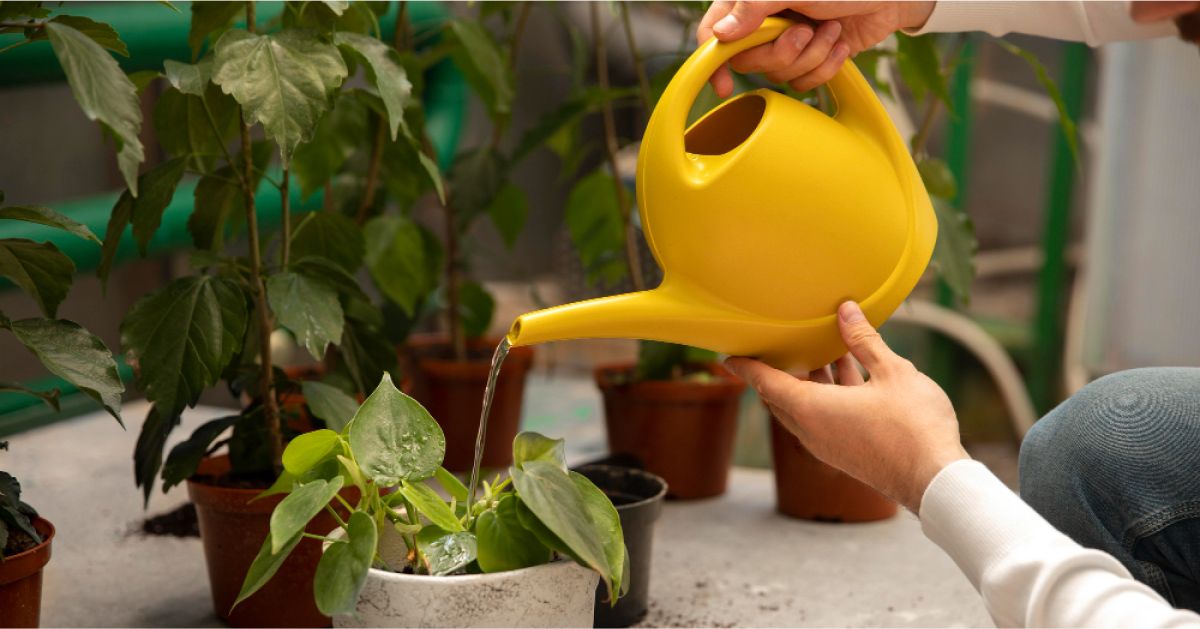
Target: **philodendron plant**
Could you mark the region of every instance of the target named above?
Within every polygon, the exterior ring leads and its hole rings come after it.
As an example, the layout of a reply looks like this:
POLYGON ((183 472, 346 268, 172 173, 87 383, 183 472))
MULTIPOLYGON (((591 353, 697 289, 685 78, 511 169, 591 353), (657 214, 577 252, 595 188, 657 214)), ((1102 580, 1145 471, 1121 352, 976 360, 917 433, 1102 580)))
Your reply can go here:
POLYGON ((493 573, 535 566, 565 556, 599 573, 614 604, 628 585, 628 561, 619 517, 609 498, 587 478, 566 468, 563 442, 530 432, 520 433, 513 442, 513 463, 506 477, 483 483, 481 495, 474 502, 467 487, 441 466, 446 441, 438 424, 419 403, 396 388, 386 373, 375 390, 359 407, 340 432, 324 429, 302 435, 290 442, 283 456, 284 469, 275 484, 262 495, 285 493, 270 518, 270 532, 246 576, 235 606, 267 583, 304 536, 328 542, 315 574, 314 588, 317 607, 328 616, 352 612, 370 568, 434 577, 465 573, 493 573), (409 549, 404 565, 386 565, 379 556, 379 537, 384 528, 395 529, 409 549), (304 531, 309 521, 324 511, 330 513, 340 525, 341 535, 317 535, 304 531), (355 505, 338 493, 351 485, 359 491, 355 505))

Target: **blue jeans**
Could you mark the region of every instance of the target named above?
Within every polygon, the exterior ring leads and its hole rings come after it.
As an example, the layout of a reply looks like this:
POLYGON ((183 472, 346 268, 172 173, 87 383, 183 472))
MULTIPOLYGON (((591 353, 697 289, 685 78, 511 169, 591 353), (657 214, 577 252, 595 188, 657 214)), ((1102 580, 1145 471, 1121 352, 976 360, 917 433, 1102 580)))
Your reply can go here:
POLYGON ((1094 381, 1040 420, 1027 435, 1020 452, 1020 493, 1022 498, 1057 528, 1084 546, 1104 550, 1122 562, 1134 577, 1152 587, 1176 607, 1200 611, 1200 368, 1149 368, 1116 373, 1094 381))

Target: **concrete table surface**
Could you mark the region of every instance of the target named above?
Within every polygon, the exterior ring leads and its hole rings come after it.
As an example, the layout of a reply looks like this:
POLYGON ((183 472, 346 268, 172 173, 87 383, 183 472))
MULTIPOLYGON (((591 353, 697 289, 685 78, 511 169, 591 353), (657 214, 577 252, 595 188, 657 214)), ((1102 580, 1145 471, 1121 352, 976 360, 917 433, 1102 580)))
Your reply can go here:
MULTIPOLYGON (((882 523, 851 525, 812 523, 776 514, 771 471, 735 467, 727 494, 711 500, 667 503, 656 532, 651 589, 651 609, 642 626, 991 626, 978 595, 949 559, 921 534, 918 521, 907 512, 882 523)), ((108 415, 97 413, 15 436, 0 465, 21 479, 24 498, 57 526, 52 559, 44 575, 42 626, 222 626, 213 614, 201 542, 195 538, 151 537, 140 533, 141 519, 176 508, 187 500, 185 487, 153 495, 145 512, 133 483, 132 450, 148 404, 135 400, 122 408, 129 431, 122 431, 108 415)), ((532 377, 527 393, 524 426, 568 439, 568 456, 574 464, 604 454, 599 395, 586 377, 532 377)), ((227 409, 199 407, 188 412, 167 447, 183 439, 203 421, 229 413, 227 409)))

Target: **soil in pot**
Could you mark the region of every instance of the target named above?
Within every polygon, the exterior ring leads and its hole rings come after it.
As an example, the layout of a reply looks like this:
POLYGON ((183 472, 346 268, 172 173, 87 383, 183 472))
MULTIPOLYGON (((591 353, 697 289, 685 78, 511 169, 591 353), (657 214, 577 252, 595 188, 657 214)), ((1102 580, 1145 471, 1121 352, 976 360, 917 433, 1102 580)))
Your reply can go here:
MULTIPOLYGON (((446 440, 444 467, 455 472, 469 472, 473 464, 475 444, 485 388, 494 351, 500 339, 478 339, 469 343, 469 359, 465 362, 455 361, 445 336, 417 336, 410 341, 409 372, 412 376, 412 394, 430 413, 442 427, 446 440)), ((534 353, 531 347, 512 347, 499 374, 488 426, 482 462, 482 468, 506 468, 511 462, 512 442, 518 432, 526 378, 532 366, 534 353)))
MULTIPOLYGON (((370 569, 353 614, 335 616, 334 623, 336 627, 593 627, 594 594, 599 579, 596 573, 569 560, 560 560, 538 566, 505 572, 440 576, 403 574, 375 568, 370 569)), ((407 546, 393 527, 386 527, 380 531, 378 553, 388 565, 398 566, 406 563, 407 546)), ((340 529, 329 535, 339 536, 340 529)))
POLYGON ((608 593, 602 585, 597 588, 596 595, 594 627, 628 627, 640 621, 647 613, 654 527, 661 513, 662 504, 668 489, 666 482, 659 477, 641 470, 607 465, 586 465, 575 469, 598 486, 612 501, 619 515, 630 562, 630 588, 614 607, 608 601, 608 593))
MULTIPOLYGON (((270 484, 269 478, 265 484, 229 478, 229 462, 226 455, 203 460, 196 475, 187 481, 189 497, 195 505, 204 548, 215 612, 222 620, 236 627, 329 627, 332 621, 319 612, 314 602, 313 580, 322 550, 320 541, 303 539, 269 582, 262 589, 230 611, 249 567, 269 532, 270 514, 284 496, 278 494, 250 502, 270 484)), ((337 524, 326 512, 309 522, 307 532, 323 535, 337 524)), ((357 499, 357 489, 343 490, 343 497, 352 502, 357 499)))
POLYGON ((791 517, 830 522, 866 522, 886 519, 895 515, 898 509, 897 504, 868 486, 841 471, 818 460, 775 418, 771 417, 771 437, 778 511, 791 517))
POLYGON ((51 546, 55 531, 50 522, 42 518, 37 518, 31 523, 43 540, 38 544, 31 536, 10 529, 10 537, 3 550, 7 551, 0 563, 0 627, 38 627, 40 622, 40 611, 43 568, 51 558, 51 546))
POLYGON ((675 499, 693 499, 717 496, 725 491, 732 459, 741 397, 745 384, 719 365, 714 363, 703 366, 713 377, 706 381, 691 379, 631 382, 634 365, 628 364, 599 367, 595 372, 595 379, 603 395, 609 448, 611 453, 632 455, 642 462, 646 470, 664 479, 669 485, 668 496, 675 499))

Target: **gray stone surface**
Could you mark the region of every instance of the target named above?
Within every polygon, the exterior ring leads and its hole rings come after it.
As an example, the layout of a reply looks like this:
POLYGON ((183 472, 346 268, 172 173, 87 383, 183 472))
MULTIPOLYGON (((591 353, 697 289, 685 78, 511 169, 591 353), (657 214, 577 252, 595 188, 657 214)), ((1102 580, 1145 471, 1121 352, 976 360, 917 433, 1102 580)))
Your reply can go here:
MULTIPOLYGON (((991 624, 977 595, 949 559, 922 536, 917 519, 906 513, 882 524, 834 525, 792 520, 775 513, 771 472, 735 467, 729 493, 713 500, 667 504, 657 530, 651 589, 652 606, 645 626, 974 626, 991 624)), ((138 528, 143 517, 171 510, 187 500, 184 487, 153 495, 145 513, 133 485, 131 453, 147 404, 136 400, 123 409, 130 431, 121 431, 107 415, 96 414, 15 436, 0 465, 22 479, 26 498, 59 528, 45 576, 43 626, 220 626, 212 612, 200 540, 142 536, 138 528)), ((577 463, 604 453, 599 397, 588 377, 535 377, 529 382, 524 426, 568 439, 570 460, 577 463)), ((202 407, 187 413, 171 442, 184 438, 197 425, 228 410, 202 407)))

